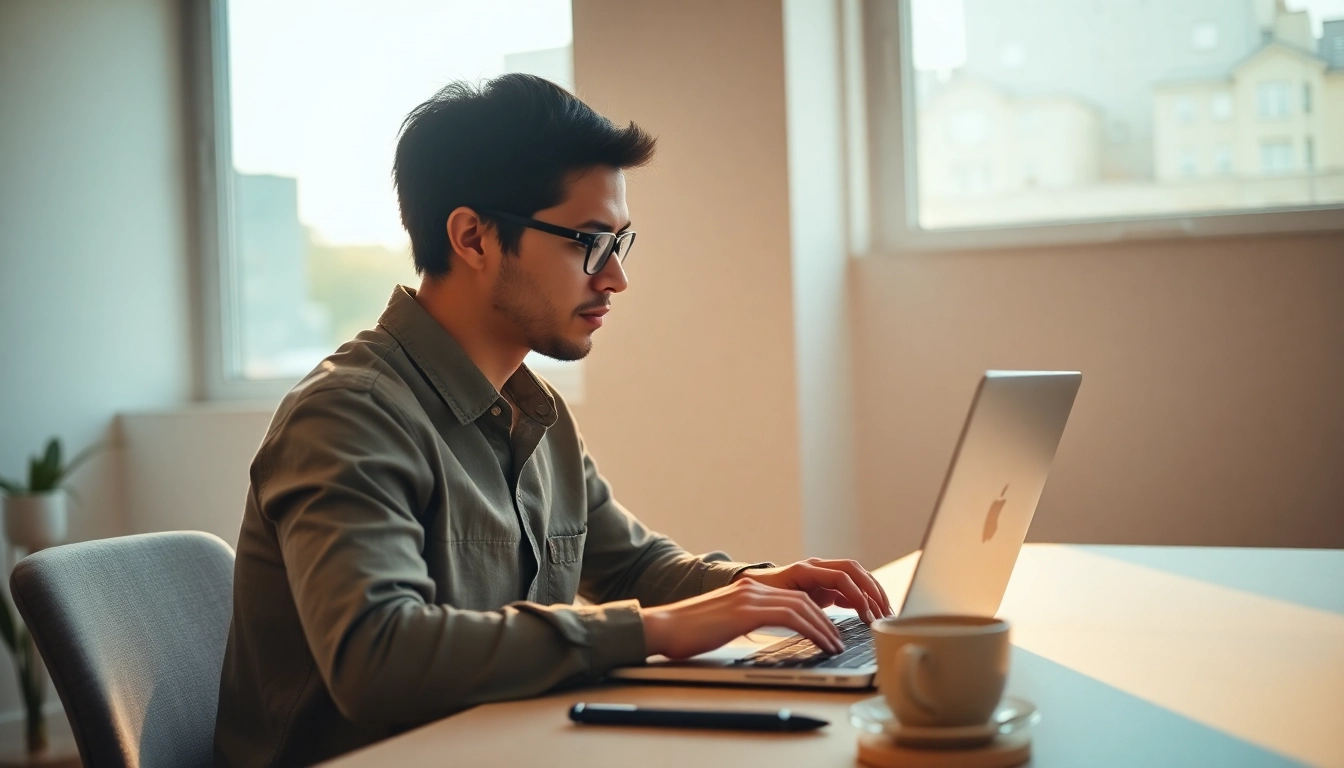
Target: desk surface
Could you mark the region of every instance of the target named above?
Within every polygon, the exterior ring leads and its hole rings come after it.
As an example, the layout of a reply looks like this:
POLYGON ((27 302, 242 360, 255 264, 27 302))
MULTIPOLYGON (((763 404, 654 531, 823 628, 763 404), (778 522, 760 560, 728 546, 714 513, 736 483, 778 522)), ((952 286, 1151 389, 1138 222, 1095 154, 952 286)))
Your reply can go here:
MULTIPOLYGON (((1000 613, 1013 623, 1013 655, 1007 693, 1036 702, 1044 718, 1034 731, 1032 766, 1344 766, 1344 551, 1027 545, 1019 559, 1000 613)), ((778 689, 637 685, 606 685, 562 692, 535 699, 481 706, 356 752, 331 763, 340 767, 476 765, 561 766, 855 766, 857 731, 847 722, 848 705, 876 691, 859 694, 778 689), (780 735, 571 725, 565 713, 576 701, 626 702, 654 706, 777 709, 783 707, 832 721, 830 726, 814 733, 780 735)), ((894 600, 906 590, 918 553, 879 568, 877 575, 894 600)))

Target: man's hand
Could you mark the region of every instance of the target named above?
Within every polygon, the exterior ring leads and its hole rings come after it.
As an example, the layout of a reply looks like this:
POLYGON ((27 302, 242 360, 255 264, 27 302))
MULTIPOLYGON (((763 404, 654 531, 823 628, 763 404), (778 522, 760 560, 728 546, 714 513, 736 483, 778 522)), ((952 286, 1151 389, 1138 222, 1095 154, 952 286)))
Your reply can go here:
POLYGON ((766 626, 783 626, 798 632, 829 653, 840 653, 844 648, 836 628, 820 608, 832 605, 855 609, 868 623, 893 613, 888 599, 880 584, 860 564, 850 560, 825 560, 814 558, 787 566, 743 570, 728 586, 676 603, 642 610, 648 653, 683 659, 719 647, 733 638, 766 626))
POLYGON ((748 569, 736 575, 733 580, 749 579, 774 587, 805 592, 819 607, 836 606, 853 609, 868 623, 894 613, 884 590, 874 577, 854 560, 826 560, 818 558, 809 559, 781 567, 748 569))
POLYGON ((828 652, 837 653, 843 650, 843 644, 834 625, 808 595, 794 589, 782 589, 754 581, 754 570, 751 577, 738 579, 732 584, 680 602, 641 610, 647 650, 650 654, 662 654, 672 658, 685 658, 717 648, 734 638, 765 626, 785 626, 803 635, 828 652))

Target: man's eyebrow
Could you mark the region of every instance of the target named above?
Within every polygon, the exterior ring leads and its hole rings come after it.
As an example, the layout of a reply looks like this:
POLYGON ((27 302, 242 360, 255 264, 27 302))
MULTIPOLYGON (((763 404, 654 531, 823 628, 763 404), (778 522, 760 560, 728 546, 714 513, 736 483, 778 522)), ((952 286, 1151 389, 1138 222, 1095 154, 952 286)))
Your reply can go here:
POLYGON ((628 229, 632 226, 632 222, 628 222, 618 230, 614 229, 612 225, 606 222, 595 220, 590 220, 574 228, 582 231, 590 229, 602 232, 614 232, 618 234, 628 229))

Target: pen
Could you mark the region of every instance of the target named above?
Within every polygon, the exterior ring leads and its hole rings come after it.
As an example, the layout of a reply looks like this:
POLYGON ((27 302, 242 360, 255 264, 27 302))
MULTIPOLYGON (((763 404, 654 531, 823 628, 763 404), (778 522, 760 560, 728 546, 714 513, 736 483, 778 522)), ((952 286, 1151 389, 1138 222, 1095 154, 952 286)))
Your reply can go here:
POLYGON ((805 731, 828 725, 828 721, 794 714, 788 709, 762 712, 662 709, 642 708, 629 704, 581 703, 573 704, 569 712, 570 719, 578 723, 593 724, 662 726, 692 728, 710 728, 779 731, 805 731))

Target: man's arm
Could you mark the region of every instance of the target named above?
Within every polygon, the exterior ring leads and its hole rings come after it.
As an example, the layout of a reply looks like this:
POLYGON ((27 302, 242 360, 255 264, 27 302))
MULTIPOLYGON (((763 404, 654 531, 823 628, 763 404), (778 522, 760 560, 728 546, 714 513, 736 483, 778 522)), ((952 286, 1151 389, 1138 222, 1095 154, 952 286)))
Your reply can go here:
POLYGON ((331 389, 306 394, 262 446, 253 476, 258 508, 275 526, 293 598, 316 666, 339 710, 352 721, 412 725, 436 719, 476 704, 537 694, 569 679, 595 677, 616 666, 638 662, 646 656, 640 608, 633 601, 581 608, 518 603, 490 612, 460 610, 436 602, 435 588, 422 555, 426 532, 417 514, 427 506, 433 487, 433 471, 425 459, 419 436, 390 402, 369 392, 331 389))

